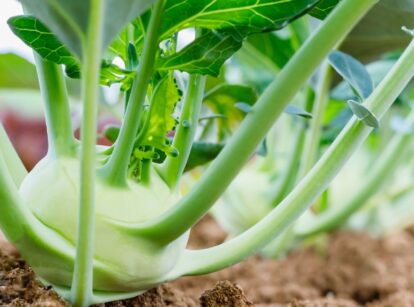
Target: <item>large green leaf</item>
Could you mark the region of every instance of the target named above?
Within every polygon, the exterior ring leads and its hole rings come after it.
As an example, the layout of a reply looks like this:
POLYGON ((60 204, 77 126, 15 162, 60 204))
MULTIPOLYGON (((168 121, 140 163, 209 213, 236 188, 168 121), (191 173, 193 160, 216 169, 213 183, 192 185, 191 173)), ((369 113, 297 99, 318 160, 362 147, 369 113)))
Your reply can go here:
MULTIPOLYGON (((40 55, 44 59, 59 64, 64 65, 66 74, 71 78, 80 78, 80 65, 79 61, 40 20, 33 16, 25 16, 16 16, 9 19, 8 23, 13 32, 25 43, 40 55)), ((128 89, 134 76, 132 72, 120 69, 119 67, 106 60, 102 62, 100 80, 101 84, 109 86, 115 83, 122 83, 122 89, 128 89)))
MULTIPOLYGON (((82 0, 36 0, 21 0, 28 11, 40 19, 49 28, 50 28, 65 45, 81 59, 83 50, 83 43, 87 38, 88 29, 91 14, 90 1, 82 0)), ((102 0, 104 4, 103 35, 102 49, 105 49, 128 22, 141 14, 151 6, 155 0, 102 0)))
MULTIPOLYGON (((215 1, 200 1, 189 3, 192 1, 167 1, 162 28, 163 38, 180 29, 194 26, 203 28, 221 30, 217 32, 210 32, 197 39, 185 49, 178 53, 160 61, 159 65, 160 69, 176 69, 192 73, 199 73, 217 76, 223 63, 228 58, 241 47, 243 38, 252 34, 284 27, 291 21, 303 14, 319 0, 275 1, 264 0, 254 1, 229 1, 217 0, 215 1)), ((283 66, 290 56, 291 50, 285 49, 279 50, 287 54, 282 60, 281 56, 276 57, 278 66, 283 66)), ((274 36, 270 36, 273 51, 284 45, 274 36)), ((264 44, 258 41, 261 37, 251 38, 254 44, 264 44)), ((273 54, 268 58, 273 58, 273 54)))
POLYGON ((165 58, 160 59, 157 66, 159 70, 179 70, 191 73, 206 74, 218 77, 220 72, 220 68, 228 58, 232 56, 235 52, 241 48, 242 44, 240 40, 235 39, 232 35, 215 31, 210 31, 197 39, 179 52, 165 58))
POLYGON ((320 0, 199 0, 195 1, 187 0, 168 0, 165 9, 165 14, 162 27, 162 32, 165 37, 181 29, 192 27, 198 27, 210 29, 232 29, 239 33, 240 37, 255 33, 283 28, 291 21, 304 14, 316 4, 320 0))
POLYGON ((341 0, 322 0, 310 11, 310 15, 311 15, 319 19, 322 19, 326 18, 329 14, 341 0))
POLYGON ((0 54, 0 88, 15 88, 34 89, 38 89, 38 82, 37 78, 36 69, 34 65, 28 61, 15 54, 8 53, 6 54, 0 54))
POLYGON ((67 76, 78 78, 80 74, 80 69, 78 60, 57 38, 45 25, 36 18, 32 16, 24 16, 17 16, 11 17, 8 21, 9 26, 13 33, 17 36, 26 44, 36 51, 42 58, 55 63, 65 65, 67 76))

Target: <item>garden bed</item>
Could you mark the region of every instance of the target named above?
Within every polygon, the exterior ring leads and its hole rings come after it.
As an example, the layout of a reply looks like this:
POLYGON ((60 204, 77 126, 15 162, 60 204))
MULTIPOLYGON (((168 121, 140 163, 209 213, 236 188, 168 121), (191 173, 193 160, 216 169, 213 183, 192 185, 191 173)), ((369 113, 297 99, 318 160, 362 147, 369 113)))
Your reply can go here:
MULTIPOLYGON (((254 257, 229 269, 216 273, 198 277, 187 277, 151 290, 139 297, 123 302, 109 303, 104 306, 252 306, 348 306, 391 307, 414 306, 414 232, 410 229, 391 235, 384 239, 375 239, 366 234, 349 232, 338 232, 325 239, 321 239, 317 247, 301 249, 290 254, 287 258, 276 261, 254 257)), ((1 251, 0 266, 0 306, 69 306, 56 295, 51 289, 43 287, 35 281, 35 275, 7 243, 2 243, 0 247, 1 251)), ((191 237, 190 244, 195 248, 216 244, 224 240, 224 234, 218 227, 213 220, 208 218, 203 220, 195 229, 191 237)))

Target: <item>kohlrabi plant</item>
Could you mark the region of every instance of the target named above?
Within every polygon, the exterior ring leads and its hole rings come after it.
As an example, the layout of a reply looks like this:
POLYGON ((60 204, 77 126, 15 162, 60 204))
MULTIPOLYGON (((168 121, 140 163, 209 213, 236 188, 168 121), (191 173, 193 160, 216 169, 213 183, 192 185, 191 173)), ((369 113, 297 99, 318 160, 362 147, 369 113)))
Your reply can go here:
POLYGON ((222 269, 240 261, 260 249, 291 225, 325 189, 359 145, 363 142, 374 128, 372 124, 381 118, 404 89, 414 74, 414 43, 409 45, 384 79, 369 96, 351 103, 355 114, 319 160, 284 198, 263 218, 252 227, 233 239, 212 248, 194 251, 186 249, 188 233, 192 226, 208 212, 257 149, 274 123, 324 60, 377 1, 373 0, 343 0, 333 9, 337 1, 302 0, 184 1, 160 0, 21 0, 26 15, 11 17, 9 24, 14 33, 33 49, 48 131, 48 154, 27 174, 3 130, 0 135, 0 225, 7 238, 15 245, 45 284, 50 284, 64 297, 77 306, 82 306, 134 296, 158 284, 186 275, 202 274, 222 269), (219 76, 221 65, 254 35, 280 29, 309 12, 314 15, 326 14, 330 13, 286 62, 267 87, 249 107, 240 124, 194 186, 183 197, 179 193, 179 184, 191 154, 206 88, 206 75, 219 76), (120 128, 113 127, 105 133, 115 142, 110 147, 96 146, 97 114, 101 86, 109 86, 117 83, 124 99, 122 122, 120 128), (65 76, 81 81, 82 122, 79 142, 73 135, 65 76), (195 29, 196 38, 181 49, 177 47, 183 29, 195 29))
MULTIPOLYGON (((354 58, 342 52, 334 51, 328 56, 329 64, 322 65, 313 85, 315 94, 304 98, 302 105, 306 108, 312 107, 312 118, 306 126, 307 121, 295 120, 297 133, 289 134, 293 126, 279 121, 276 130, 268 134, 267 139, 273 139, 278 130, 290 136, 292 147, 279 134, 276 141, 269 142, 274 148, 268 148, 266 158, 255 157, 239 174, 212 210, 213 215, 224 229, 232 236, 236 236, 254 225, 275 208, 293 188, 298 180, 309 171, 349 118, 354 114, 370 126, 376 129, 367 142, 345 166, 333 183, 302 218, 283 235, 279 236, 261 252, 265 255, 275 257, 288 251, 291 246, 308 237, 341 227, 354 214, 361 208, 378 208, 381 200, 390 206, 394 198, 400 202, 401 198, 407 199, 412 189, 410 182, 412 177, 405 171, 403 177, 397 169, 406 168, 408 164, 406 154, 412 143, 410 135, 414 118, 412 108, 412 93, 408 90, 402 93, 397 104, 379 126, 377 119, 368 111, 360 107, 358 102, 366 99, 385 76, 395 61, 391 59, 375 61, 366 68, 354 58), (332 88, 332 71, 331 65, 345 81, 332 88), (394 178, 400 178, 392 185, 394 178)), ((350 224, 376 233, 381 232, 382 224, 396 224, 397 217, 392 222, 372 220, 374 209, 369 209, 369 214, 361 214, 350 224)), ((409 219, 406 214, 404 218, 406 226, 409 219)))

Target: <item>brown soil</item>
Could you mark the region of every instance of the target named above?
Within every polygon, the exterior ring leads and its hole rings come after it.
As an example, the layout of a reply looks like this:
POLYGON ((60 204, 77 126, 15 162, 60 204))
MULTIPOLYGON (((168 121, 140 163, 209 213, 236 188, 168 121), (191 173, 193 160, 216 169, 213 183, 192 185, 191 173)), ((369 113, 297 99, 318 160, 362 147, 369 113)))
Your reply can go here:
MULTIPOLYGON (((349 232, 337 232, 324 239, 317 245, 293 252, 288 257, 276 261, 253 257, 231 268, 215 273, 198 277, 186 277, 151 290, 141 296, 128 300, 109 303, 98 307, 111 306, 168 306, 187 307, 200 306, 207 307, 212 306, 245 307, 249 306, 300 307, 351 307, 355 306, 378 307, 404 307, 414 306, 414 230, 403 231, 382 239, 375 239, 365 234, 349 232)), ((20 259, 15 251, 7 243, 0 243, 0 306, 69 306, 50 289, 44 287, 36 281, 33 271, 20 259)), ((225 236, 212 219, 206 218, 197 226, 190 237, 190 247, 197 248, 214 245, 223 241, 225 236)))

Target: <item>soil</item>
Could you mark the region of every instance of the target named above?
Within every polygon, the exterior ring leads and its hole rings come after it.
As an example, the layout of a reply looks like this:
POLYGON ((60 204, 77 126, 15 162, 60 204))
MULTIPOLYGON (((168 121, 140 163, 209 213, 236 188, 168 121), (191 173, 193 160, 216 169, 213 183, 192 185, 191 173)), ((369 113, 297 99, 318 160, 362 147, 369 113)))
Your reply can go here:
MULTIPOLYGON (((160 306, 192 307, 196 306, 211 307, 245 307, 249 306, 270 307, 352 307, 356 306, 377 307, 404 307, 414 306, 414 228, 390 235, 382 239, 375 239, 366 234, 347 231, 336 232, 320 240, 317 244, 292 252, 285 259, 273 260, 263 259, 257 256, 249 259, 231 268, 215 273, 198 277, 186 277, 148 291, 144 294, 132 299, 104 304, 95 307, 141 306, 147 307, 160 306)), ((37 282, 33 271, 19 258, 18 254, 8 243, 0 242, 0 306, 70 306, 51 290, 37 282)), ((206 218, 195 227, 190 238, 190 248, 197 248, 211 246, 222 242, 225 238, 225 234, 211 218, 206 218)))

